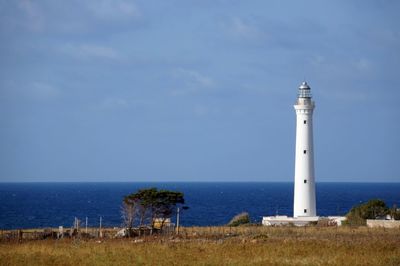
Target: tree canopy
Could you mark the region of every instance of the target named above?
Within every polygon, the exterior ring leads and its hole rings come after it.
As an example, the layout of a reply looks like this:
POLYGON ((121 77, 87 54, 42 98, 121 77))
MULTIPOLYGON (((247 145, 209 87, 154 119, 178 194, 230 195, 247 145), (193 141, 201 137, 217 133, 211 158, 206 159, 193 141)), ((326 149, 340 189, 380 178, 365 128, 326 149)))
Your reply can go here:
POLYGON ((155 220, 161 221, 161 228, 162 228, 166 219, 171 217, 175 211, 178 204, 184 204, 184 194, 181 192, 165 190, 159 190, 156 188, 150 188, 146 189, 141 189, 134 193, 125 196, 123 200, 123 204, 126 209, 133 208, 135 209, 135 213, 133 214, 138 220, 139 226, 143 226, 147 221, 153 229, 155 220))

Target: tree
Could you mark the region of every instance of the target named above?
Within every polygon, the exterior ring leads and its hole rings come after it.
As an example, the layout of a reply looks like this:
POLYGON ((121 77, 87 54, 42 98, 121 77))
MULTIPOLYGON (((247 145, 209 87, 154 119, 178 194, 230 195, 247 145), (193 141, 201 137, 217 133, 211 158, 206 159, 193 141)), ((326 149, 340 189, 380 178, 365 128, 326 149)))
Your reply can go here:
POLYGON ((355 206, 348 212, 346 216, 347 220, 346 220, 345 224, 352 225, 365 225, 366 223, 366 219, 375 219, 379 217, 386 216, 384 215, 388 214, 389 210, 384 201, 377 199, 373 199, 371 200, 370 200, 366 203, 355 206))
POLYGON ((152 207, 157 196, 157 189, 155 188, 151 188, 147 189, 141 189, 136 192, 129 195, 125 196, 124 201, 125 202, 130 205, 136 205, 138 214, 139 216, 139 226, 142 227, 151 213, 152 207))
POLYGON ((125 197, 122 204, 121 211, 122 218, 124 227, 128 229, 128 237, 132 236, 131 235, 131 232, 133 227, 136 216, 138 212, 138 205, 135 201, 131 201, 129 198, 125 197))
POLYGON ((154 227, 154 223, 155 219, 160 219, 161 221, 161 229, 164 225, 164 223, 167 218, 170 218, 176 209, 177 204, 184 204, 184 199, 183 194, 184 193, 165 190, 160 190, 156 195, 156 197, 153 202, 154 203, 152 207, 152 227, 154 227))
POLYGON ((157 188, 150 188, 148 189, 143 189, 139 190, 135 193, 125 196, 123 203, 129 206, 134 206, 135 212, 138 216, 139 226, 143 226, 147 220, 153 229, 156 221, 161 222, 161 230, 164 225, 166 219, 170 218, 175 211, 178 204, 184 204, 184 194, 180 192, 165 190, 157 190, 157 188))

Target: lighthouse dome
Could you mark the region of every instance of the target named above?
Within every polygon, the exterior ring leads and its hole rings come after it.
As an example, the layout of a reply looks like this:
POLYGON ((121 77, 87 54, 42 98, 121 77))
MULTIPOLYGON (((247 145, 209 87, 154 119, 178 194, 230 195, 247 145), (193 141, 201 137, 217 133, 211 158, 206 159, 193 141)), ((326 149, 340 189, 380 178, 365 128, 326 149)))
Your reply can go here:
POLYGON ((299 88, 299 89, 304 90, 310 90, 310 88, 306 81, 302 82, 302 83, 299 88))

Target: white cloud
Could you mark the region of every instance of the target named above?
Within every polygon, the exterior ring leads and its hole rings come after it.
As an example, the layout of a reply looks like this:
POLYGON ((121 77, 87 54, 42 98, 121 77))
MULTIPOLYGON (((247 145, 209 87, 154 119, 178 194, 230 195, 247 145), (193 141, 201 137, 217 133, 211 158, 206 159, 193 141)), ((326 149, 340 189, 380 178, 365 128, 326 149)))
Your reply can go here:
POLYGON ((369 91, 366 87, 365 89, 346 88, 344 89, 340 89, 324 90, 319 92, 320 95, 325 98, 335 102, 344 103, 364 103, 370 100, 371 96, 369 91))
POLYGON ((256 36, 260 33, 258 29, 253 26, 249 26, 251 25, 245 23, 242 19, 238 18, 234 18, 232 21, 232 28, 233 32, 239 35, 244 36, 256 36))
POLYGON ((88 1, 87 4, 88 9, 96 16, 102 19, 111 20, 120 20, 132 18, 136 18, 140 16, 140 13, 137 7, 133 1, 125 0, 94 0, 92 1, 88 1))
POLYGON ((15 81, 9 80, 0 85, 3 87, 1 96, 12 100, 17 102, 22 100, 35 101, 48 101, 59 98, 61 96, 62 92, 60 88, 46 82, 40 81, 33 81, 25 82, 15 81))
POLYGON ((53 85, 46 82, 40 81, 27 81, 9 80, 5 80, 0 84, 1 90, 0 98, 5 98, 14 101, 18 102, 22 100, 33 101, 47 101, 55 99, 61 96, 62 92, 59 87, 53 85))
POLYGON ((17 2, 17 6, 24 14, 24 16, 22 20, 18 21, 19 24, 28 29, 34 31, 39 31, 43 30, 44 26, 44 17, 41 11, 35 2, 28 0, 18 0, 17 2))
POLYGON ((174 75, 175 77, 184 79, 187 82, 193 85, 199 85, 203 87, 211 87, 215 85, 215 83, 213 79, 204 75, 199 73, 199 72, 192 70, 180 68, 176 69, 175 68, 174 75))
POLYGON ((172 76, 181 83, 178 88, 174 88, 172 91, 172 95, 182 95, 195 92, 202 91, 206 89, 211 89, 215 87, 215 81, 210 77, 204 75, 196 71, 182 68, 178 68, 172 71, 172 76))
POLYGON ((114 59, 114 60, 119 58, 118 52, 112 48, 110 47, 91 44, 85 44, 77 45, 71 44, 67 44, 61 47, 61 51, 72 56, 80 58, 89 58, 93 57, 96 58, 114 59))
POLYGON ((47 83, 41 82, 34 82, 30 85, 29 89, 29 93, 34 99, 41 100, 47 100, 55 98, 59 96, 61 92, 58 88, 51 85, 47 83))
POLYGON ((45 97, 51 97, 56 96, 59 94, 59 90, 56 88, 46 83, 38 82, 34 82, 32 85, 32 87, 33 91, 37 94, 39 94, 45 97))
POLYGON ((0 30, 6 30, 13 33, 18 30, 37 32, 54 33, 58 34, 67 32, 72 34, 81 33, 94 33, 103 28, 106 31, 111 29, 115 32, 121 30, 121 26, 125 29, 136 25, 131 25, 142 17, 138 8, 134 1, 128 0, 82 0, 57 1, 49 0, 44 1, 26 0, 18 0, 4 1, 0 0, 0 30))
POLYGON ((225 28, 227 31, 229 35, 231 35, 236 38, 241 39, 253 40, 253 41, 257 40, 261 40, 265 38, 266 37, 266 33, 253 23, 246 21, 241 18, 237 17, 234 17, 226 24, 225 28))
POLYGON ((149 108, 156 104, 153 100, 137 99, 133 99, 128 96, 122 96, 122 97, 110 95, 100 99, 99 100, 88 105, 88 109, 92 111, 110 111, 137 110, 149 108))

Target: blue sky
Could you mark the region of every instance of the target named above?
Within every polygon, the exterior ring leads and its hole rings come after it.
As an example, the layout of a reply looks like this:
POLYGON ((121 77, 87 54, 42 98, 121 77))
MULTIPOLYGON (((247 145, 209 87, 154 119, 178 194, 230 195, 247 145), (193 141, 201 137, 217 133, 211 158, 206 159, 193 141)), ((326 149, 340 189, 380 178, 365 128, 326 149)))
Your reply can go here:
POLYGON ((293 106, 299 84, 305 79, 309 82, 316 104, 314 119, 316 181, 400 182, 400 85, 400 1, 240 1, 214 0, 172 1, 84 0, 58 1, 0 0, 0 181, 293 181, 294 171, 295 117, 293 106))

